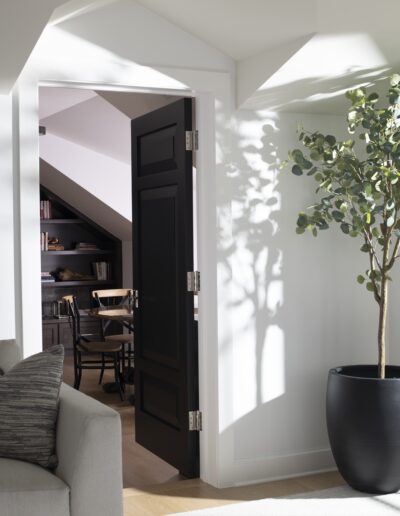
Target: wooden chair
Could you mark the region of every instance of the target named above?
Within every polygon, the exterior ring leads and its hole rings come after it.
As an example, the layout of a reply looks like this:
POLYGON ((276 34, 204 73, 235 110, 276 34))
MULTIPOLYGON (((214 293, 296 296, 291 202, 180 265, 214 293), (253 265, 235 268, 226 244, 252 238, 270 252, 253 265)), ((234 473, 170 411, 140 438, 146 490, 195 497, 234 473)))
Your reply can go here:
MULTIPOLYGON (((107 307, 112 306, 114 307, 133 306, 133 290, 121 288, 119 289, 112 289, 96 290, 91 293, 97 307, 107 307)), ((123 373, 125 376, 125 362, 127 361, 128 368, 131 369, 131 364, 134 354, 133 346, 134 340, 134 336, 132 332, 132 325, 129 326, 129 333, 120 333, 111 335, 107 335, 107 328, 111 321, 102 322, 103 337, 106 342, 116 342, 122 344, 123 350, 122 364, 123 368, 123 373)))
POLYGON ((123 387, 120 381, 120 356, 123 345, 118 342, 94 341, 89 340, 88 335, 81 334, 80 323, 80 314, 75 295, 67 295, 62 298, 66 305, 72 322, 73 342, 74 372, 74 388, 79 390, 83 369, 96 369, 101 371, 100 374, 99 384, 101 384, 105 369, 114 369, 115 381, 122 401, 123 399, 123 387), (85 358, 91 355, 91 358, 85 358))
MULTIPOLYGON (((95 301, 96 307, 107 307, 111 306, 115 307, 132 306, 133 300, 133 289, 107 289, 105 290, 97 290, 92 292, 92 295, 95 301)), ((107 341, 126 343, 133 343, 133 333, 126 333, 107 335, 106 332, 107 326, 111 323, 108 321, 103 324, 104 339, 107 341)))

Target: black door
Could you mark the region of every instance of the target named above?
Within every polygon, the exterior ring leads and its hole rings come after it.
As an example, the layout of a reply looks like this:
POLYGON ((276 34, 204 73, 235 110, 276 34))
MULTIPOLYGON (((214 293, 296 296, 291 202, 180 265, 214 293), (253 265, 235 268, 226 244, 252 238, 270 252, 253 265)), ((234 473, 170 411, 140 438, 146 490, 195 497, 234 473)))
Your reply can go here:
POLYGON ((135 309, 134 319, 135 333, 135 411, 136 441, 175 467, 186 477, 195 477, 199 475, 199 441, 197 432, 189 430, 189 411, 198 410, 198 381, 197 328, 194 318, 193 293, 187 292, 187 272, 193 269, 192 151, 186 151, 185 133, 192 130, 192 99, 182 99, 132 121, 133 260, 134 274, 134 289, 138 289, 138 305, 135 309))

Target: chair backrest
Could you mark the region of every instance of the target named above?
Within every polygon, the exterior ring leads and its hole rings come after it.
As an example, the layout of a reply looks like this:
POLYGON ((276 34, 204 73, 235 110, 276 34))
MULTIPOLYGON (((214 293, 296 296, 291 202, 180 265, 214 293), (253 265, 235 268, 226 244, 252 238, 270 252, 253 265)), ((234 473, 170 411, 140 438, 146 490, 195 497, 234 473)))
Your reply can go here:
POLYGON ((121 289, 114 289, 96 290, 92 292, 92 296, 95 301, 97 306, 109 306, 113 305, 118 306, 122 306, 126 304, 131 304, 133 301, 133 290, 120 288, 121 289))
POLYGON ((72 326, 73 340, 74 348, 77 343, 79 343, 81 333, 80 326, 80 315, 77 303, 76 297, 72 295, 67 295, 62 297, 62 299, 65 304, 67 308, 67 312, 70 317, 72 322, 72 326))

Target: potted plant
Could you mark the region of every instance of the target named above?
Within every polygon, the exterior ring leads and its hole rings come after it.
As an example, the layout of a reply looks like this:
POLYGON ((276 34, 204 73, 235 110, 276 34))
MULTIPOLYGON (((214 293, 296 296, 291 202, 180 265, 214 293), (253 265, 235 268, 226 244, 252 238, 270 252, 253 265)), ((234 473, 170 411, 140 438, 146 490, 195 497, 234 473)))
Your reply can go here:
POLYGON ((377 365, 360 365, 337 367, 329 371, 327 394, 327 425, 332 451, 339 470, 347 482, 356 489, 373 493, 388 493, 400 490, 400 367, 387 365, 385 352, 390 276, 392 269, 396 266, 400 253, 400 131, 399 115, 400 75, 391 76, 386 102, 382 106, 377 92, 369 93, 363 87, 346 92, 346 96, 350 103, 347 118, 349 133, 355 136, 344 141, 329 135, 301 130, 298 137, 304 148, 290 151, 287 163, 291 161, 293 174, 311 176, 317 183, 317 199, 314 205, 298 215, 296 233, 303 234, 309 230, 315 236, 336 223, 344 234, 356 241, 362 240, 360 250, 366 256, 367 270, 356 278, 359 283, 365 285, 377 304, 379 313, 377 333, 378 355, 377 365), (357 145, 354 137, 362 140, 357 145))

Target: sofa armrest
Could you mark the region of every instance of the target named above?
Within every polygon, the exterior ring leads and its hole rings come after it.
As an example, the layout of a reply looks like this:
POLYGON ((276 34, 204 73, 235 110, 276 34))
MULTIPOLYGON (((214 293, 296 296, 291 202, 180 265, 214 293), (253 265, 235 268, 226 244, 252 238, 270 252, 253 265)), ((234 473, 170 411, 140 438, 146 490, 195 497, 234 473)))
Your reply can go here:
POLYGON ((119 415, 116 411, 64 384, 61 387, 56 444, 59 463, 55 474, 66 482, 70 489, 71 516, 122 516, 122 460, 121 437, 121 423, 119 415))

